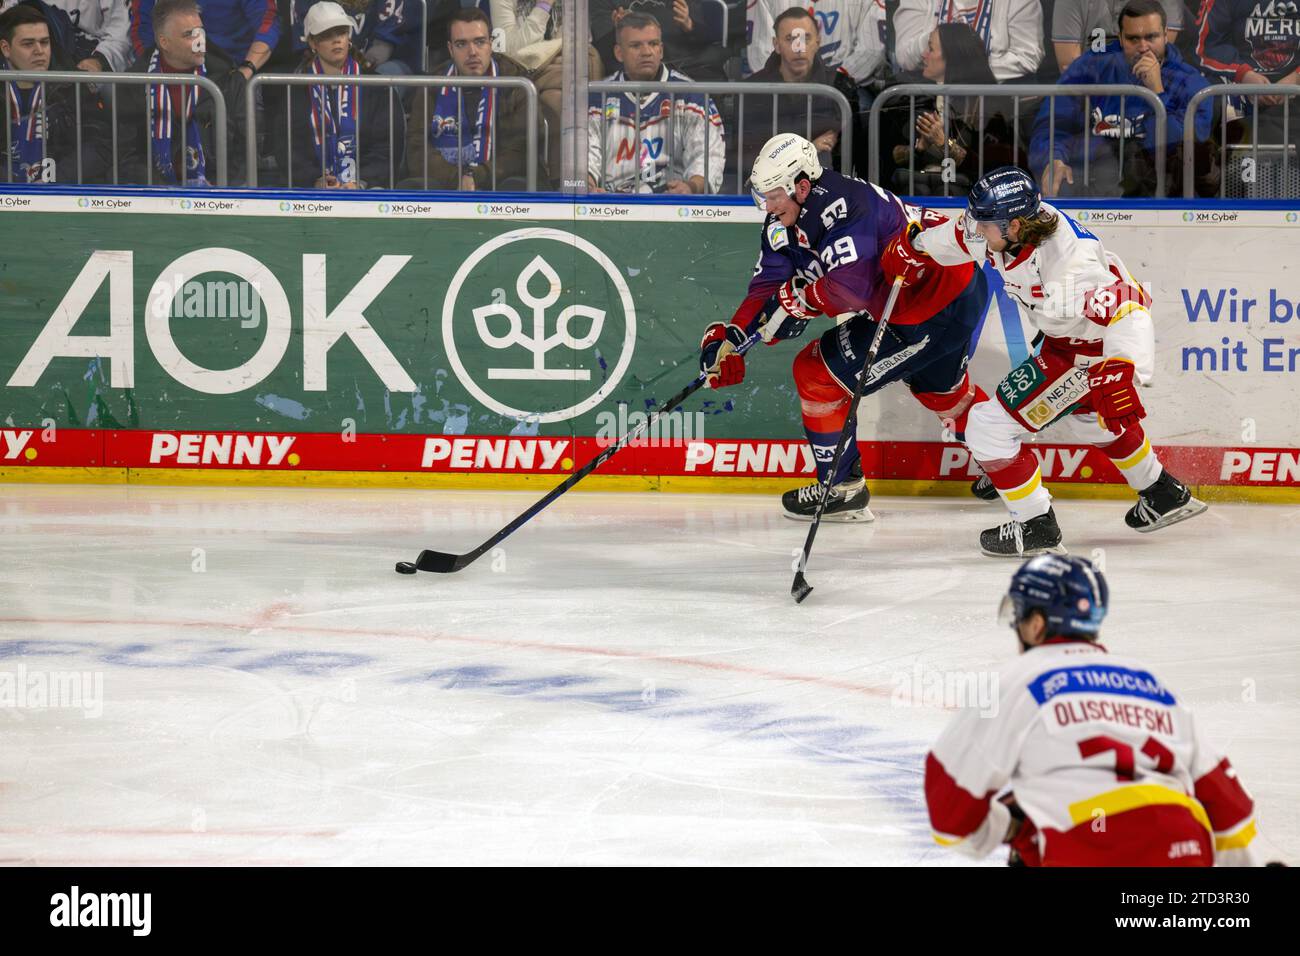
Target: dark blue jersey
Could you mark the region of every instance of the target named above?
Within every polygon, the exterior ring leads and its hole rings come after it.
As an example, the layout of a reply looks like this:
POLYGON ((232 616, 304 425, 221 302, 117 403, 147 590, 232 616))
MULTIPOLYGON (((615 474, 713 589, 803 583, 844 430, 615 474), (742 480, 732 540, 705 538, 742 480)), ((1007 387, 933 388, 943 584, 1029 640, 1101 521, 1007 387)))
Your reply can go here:
MULTIPOLYGON (((763 224, 760 255, 745 300, 731 321, 743 327, 780 285, 798 273, 814 284, 806 292, 809 301, 829 315, 866 311, 878 316, 888 295, 889 283, 880 269, 879 257, 889 242, 904 229, 909 218, 920 218, 921 210, 908 208, 897 196, 875 185, 825 169, 815 184, 793 227, 788 229, 772 214, 763 224)), ((954 299, 970 280, 970 268, 928 270, 926 278, 903 289, 891 321, 901 324, 914 324, 928 319, 954 299)))

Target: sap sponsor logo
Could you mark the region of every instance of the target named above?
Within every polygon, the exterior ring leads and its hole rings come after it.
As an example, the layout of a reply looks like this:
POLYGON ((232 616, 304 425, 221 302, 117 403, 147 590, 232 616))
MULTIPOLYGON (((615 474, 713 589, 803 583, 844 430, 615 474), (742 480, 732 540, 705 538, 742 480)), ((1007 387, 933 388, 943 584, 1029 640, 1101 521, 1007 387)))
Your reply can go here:
MULTIPOLYGON (((1046 479, 1091 478, 1093 474, 1091 468, 1083 465, 1088 453, 1088 449, 1063 449, 1034 447, 1033 451, 1039 461, 1042 477, 1046 479)), ((937 477, 977 477, 982 473, 965 448, 958 446, 945 446, 942 451, 937 477)))
POLYGON ((14 461, 22 457, 30 460, 36 457, 35 449, 26 447, 35 433, 33 430, 0 429, 0 460, 14 461))
POLYGON ((32 201, 30 198, 15 196, 4 196, 0 198, 0 207, 11 208, 25 208, 32 206, 32 201))
POLYGON ((705 207, 692 207, 684 206, 679 208, 677 215, 684 219, 726 220, 733 217, 733 210, 729 208, 705 207))
POLYGON ((149 464, 206 465, 243 465, 253 467, 267 466, 276 467, 286 463, 292 466, 299 463, 299 456, 290 452, 296 436, 234 434, 230 433, 173 433, 159 432, 152 436, 149 464))
POLYGON ((1188 211, 1183 213, 1183 221, 1199 224, 1209 224, 1236 223, 1240 217, 1239 213, 1227 211, 1223 212, 1217 211, 1188 211))
POLYGON ((804 442, 690 442, 686 449, 684 469, 689 474, 703 469, 715 474, 782 474, 797 475, 813 472, 815 467, 812 449, 804 442))
POLYGON ((1283 484, 1300 484, 1300 452, 1258 451, 1252 452, 1233 450, 1224 453, 1219 480, 1228 481, 1245 476, 1245 480, 1256 482, 1267 482, 1283 484))
POLYGON ((510 471, 554 471, 558 465, 564 469, 572 467, 572 459, 561 459, 571 442, 565 439, 445 438, 440 437, 425 439, 420 468, 443 470, 478 470, 488 468, 510 471))
POLYGON ((54 927, 129 927, 135 937, 148 936, 151 931, 151 908, 152 894, 147 892, 119 893, 81 893, 77 885, 73 885, 68 893, 56 893, 51 898, 50 925, 54 927))

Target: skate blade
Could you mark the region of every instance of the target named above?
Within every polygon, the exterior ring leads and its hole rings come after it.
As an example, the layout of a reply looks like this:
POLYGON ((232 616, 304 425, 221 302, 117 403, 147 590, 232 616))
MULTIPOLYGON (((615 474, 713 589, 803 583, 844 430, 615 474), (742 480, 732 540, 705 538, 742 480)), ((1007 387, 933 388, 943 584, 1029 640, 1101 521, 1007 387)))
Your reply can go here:
POLYGON ((1150 533, 1191 518, 1205 512, 1208 508, 1207 504, 1193 497, 1183 506, 1163 516, 1155 523, 1147 527, 1133 529, 1141 533, 1150 533))
MULTIPOLYGON (((836 522, 847 523, 862 523, 875 521, 874 516, 869 507, 865 507, 859 510, 823 514, 821 519, 822 523, 836 522)), ((799 515, 783 510, 782 514, 789 519, 798 521, 809 522, 813 520, 811 515, 799 515)))
POLYGON ((1068 554, 1068 551, 1062 543, 1050 547, 1026 550, 1018 553, 1008 553, 994 552, 981 547, 981 551, 984 555, 997 558, 1005 558, 1022 559, 1044 554, 1068 554))

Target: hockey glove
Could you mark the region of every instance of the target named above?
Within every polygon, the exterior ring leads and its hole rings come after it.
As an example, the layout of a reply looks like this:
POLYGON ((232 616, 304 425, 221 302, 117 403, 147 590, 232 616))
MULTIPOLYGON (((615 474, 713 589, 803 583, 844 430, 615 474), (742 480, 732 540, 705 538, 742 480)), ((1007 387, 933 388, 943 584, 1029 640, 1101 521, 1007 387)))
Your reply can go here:
POLYGON ((715 389, 739 384, 744 378, 745 370, 744 357, 736 351, 747 339, 745 332, 736 325, 714 323, 707 327, 701 343, 700 367, 707 377, 708 386, 715 389))
POLYGON ((813 317, 821 314, 822 310, 808 300, 808 290, 812 283, 801 275, 796 275, 782 284, 764 305, 759 315, 761 326, 761 337, 769 344, 778 340, 796 338, 802 334, 813 317))
POLYGON ((913 243, 922 230, 920 224, 914 221, 908 223, 906 227, 890 241, 880 256, 880 268, 888 279, 901 278, 906 285, 924 278, 927 267, 933 262, 926 254, 917 250, 913 243))
POLYGON ((1092 406, 1098 415, 1099 425, 1117 435, 1136 424, 1147 415, 1138 395, 1134 379, 1135 367, 1131 361, 1120 359, 1106 359, 1090 367, 1088 381, 1092 406))

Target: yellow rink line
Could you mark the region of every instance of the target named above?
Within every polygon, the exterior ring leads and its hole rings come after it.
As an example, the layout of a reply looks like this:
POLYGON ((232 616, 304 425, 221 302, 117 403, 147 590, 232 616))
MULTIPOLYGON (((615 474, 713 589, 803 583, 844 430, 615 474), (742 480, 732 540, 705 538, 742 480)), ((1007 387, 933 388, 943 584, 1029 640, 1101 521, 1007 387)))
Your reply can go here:
MULTIPOLYGON (((524 490, 544 493, 562 481, 566 473, 528 474, 341 471, 258 469, 204 469, 32 466, 0 468, 0 482, 113 484, 124 483, 158 485, 400 488, 479 490, 524 490)), ((592 475, 578 486, 584 491, 656 491, 686 493, 779 493, 799 485, 800 477, 668 476, 592 475)), ((1191 487, 1195 496, 1208 501, 1284 503, 1300 502, 1300 487, 1201 485, 1191 487)), ((873 495, 969 497, 970 477, 953 480, 872 479, 869 483, 873 495)), ((1132 499, 1136 496, 1126 485, 1095 483, 1054 483, 1047 481, 1054 497, 1069 499, 1132 499)))

